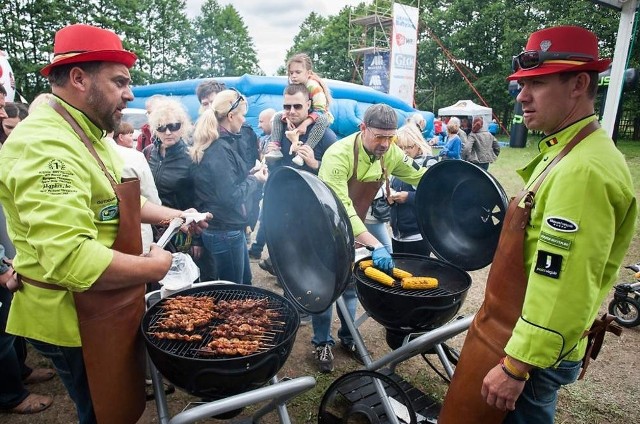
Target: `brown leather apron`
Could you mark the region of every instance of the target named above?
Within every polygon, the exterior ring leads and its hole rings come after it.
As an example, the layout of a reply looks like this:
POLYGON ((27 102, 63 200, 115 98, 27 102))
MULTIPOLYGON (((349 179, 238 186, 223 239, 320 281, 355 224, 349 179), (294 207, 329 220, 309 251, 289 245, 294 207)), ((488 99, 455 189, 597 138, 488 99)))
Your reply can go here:
MULTIPOLYGON (((80 293, 73 293, 79 322, 83 356, 96 417, 98 423, 118 424, 135 423, 144 411, 146 403, 145 390, 145 366, 144 345, 139 331, 139 327, 145 308, 144 303, 145 285, 141 284, 136 286, 111 290, 90 290, 80 293)), ((116 239, 111 248, 125 254, 142 255, 142 245, 140 229, 140 182, 136 179, 117 184, 98 155, 88 137, 69 113, 57 102, 51 106, 63 116, 81 138, 110 181, 118 200, 119 214, 119 225, 116 239)))
POLYGON ((359 143, 360 135, 359 133, 354 141, 354 169, 351 178, 347 181, 349 198, 351 199, 357 214, 360 219, 364 222, 368 210, 374 198, 376 193, 379 189, 385 180, 387 193, 389 192, 389 184, 387 176, 387 171, 384 166, 383 157, 380 158, 381 166, 383 171, 380 180, 369 182, 362 182, 357 180, 357 174, 359 155, 359 143))
POLYGON ((599 126, 593 121, 582 129, 549 164, 537 179, 535 186, 530 191, 524 190, 511 200, 505 218, 497 247, 487 280, 484 300, 470 327, 462 349, 458 363, 438 418, 438 424, 457 424, 480 423, 485 424, 502 423, 507 413, 487 404, 481 394, 482 383, 488 372, 506 355, 504 349, 521 314, 527 286, 524 263, 524 237, 535 195, 545 177, 558 162, 576 145, 599 126), (523 207, 519 205, 524 198, 523 207))

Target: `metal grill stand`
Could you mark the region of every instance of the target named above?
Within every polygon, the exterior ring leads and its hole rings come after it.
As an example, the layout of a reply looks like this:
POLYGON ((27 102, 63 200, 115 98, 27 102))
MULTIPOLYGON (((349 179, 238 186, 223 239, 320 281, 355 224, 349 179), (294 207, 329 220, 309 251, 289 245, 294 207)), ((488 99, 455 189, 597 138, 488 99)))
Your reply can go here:
MULTIPOLYGON (((270 380, 267 386, 225 398, 205 403, 183 411, 170 418, 163 383, 163 377, 150 360, 148 360, 150 374, 154 391, 159 423, 164 424, 190 424, 208 418, 219 415, 263 402, 270 401, 251 416, 239 422, 258 423, 260 419, 273 410, 277 410, 280 424, 292 424, 285 404, 291 399, 315 387, 316 381, 313 377, 305 376, 292 379, 279 380, 276 375, 270 380)), ((153 296, 159 296, 159 290, 146 294, 146 302, 149 306, 149 299, 153 296)), ((194 283, 193 287, 220 284, 215 282, 194 283)))
MULTIPOLYGON (((474 316, 461 317, 413 339, 405 338, 405 344, 374 361, 371 357, 358 328, 369 316, 366 312, 355 320, 352 319, 342 295, 336 303, 353 338, 357 350, 363 360, 365 369, 371 371, 388 368, 393 374, 398 364, 424 352, 434 348, 449 377, 453 376, 453 368, 442 345, 447 340, 467 330, 471 324, 474 316)), ((374 380, 375 389, 382 403, 387 417, 392 424, 401 424, 391 404, 382 383, 378 380, 374 380)), ((427 422, 435 422, 432 417, 426 417, 427 422)))

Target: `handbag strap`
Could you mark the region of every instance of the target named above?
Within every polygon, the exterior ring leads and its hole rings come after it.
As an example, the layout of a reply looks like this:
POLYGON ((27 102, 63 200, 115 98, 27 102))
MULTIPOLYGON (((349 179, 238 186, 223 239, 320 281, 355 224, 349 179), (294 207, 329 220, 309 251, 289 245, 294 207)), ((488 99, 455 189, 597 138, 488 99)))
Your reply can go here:
POLYGON ((563 158, 581 141, 600 127, 597 121, 592 121, 581 129, 562 150, 547 166, 539 176, 533 188, 530 192, 531 194, 535 194, 543 181, 555 165, 563 158))
POLYGON ((108 171, 106 167, 96 151, 92 143, 84 131, 77 122, 62 105, 53 99, 49 101, 49 105, 65 119, 80 138, 93 157, 95 158, 103 172, 108 179, 117 197, 118 195, 116 189, 117 183, 113 177, 108 171))

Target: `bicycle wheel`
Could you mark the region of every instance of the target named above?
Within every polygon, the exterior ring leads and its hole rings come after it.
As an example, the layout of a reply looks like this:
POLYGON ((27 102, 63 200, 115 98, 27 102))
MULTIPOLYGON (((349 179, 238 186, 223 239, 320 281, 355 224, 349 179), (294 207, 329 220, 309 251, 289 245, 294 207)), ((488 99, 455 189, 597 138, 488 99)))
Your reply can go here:
POLYGON ((613 299, 609 305, 609 313, 615 316, 615 321, 621 325, 628 328, 636 326, 640 324, 640 303, 635 299, 628 297, 621 299, 613 299))

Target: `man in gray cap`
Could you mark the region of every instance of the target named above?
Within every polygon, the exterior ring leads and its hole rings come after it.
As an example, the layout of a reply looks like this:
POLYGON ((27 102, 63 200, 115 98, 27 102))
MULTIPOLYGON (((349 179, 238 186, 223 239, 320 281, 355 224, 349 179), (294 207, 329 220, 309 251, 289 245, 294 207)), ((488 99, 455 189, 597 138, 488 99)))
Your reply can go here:
MULTIPOLYGON (((395 110, 386 104, 374 104, 367 109, 360 127, 360 131, 336 142, 325 151, 318 175, 336 194, 346 208, 357 244, 373 247, 372 257, 376 268, 389 272, 395 266, 390 254, 379 240, 367 230, 363 221, 376 193, 390 174, 410 184, 417 185, 426 169, 413 162, 395 143, 398 122, 395 110)), ((332 308, 321 314, 312 315, 313 333, 312 343, 316 348, 316 357, 321 372, 331 372, 333 369, 331 348, 335 343, 330 333, 332 308)), ((342 325, 338 333, 341 343, 341 347, 351 353, 356 359, 361 361, 356 351, 352 336, 340 316, 342 325)), ((351 316, 355 318, 356 300, 354 287, 348 287, 343 296, 351 316)))

